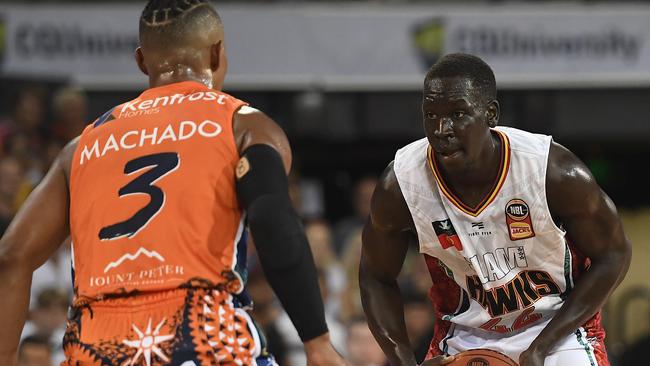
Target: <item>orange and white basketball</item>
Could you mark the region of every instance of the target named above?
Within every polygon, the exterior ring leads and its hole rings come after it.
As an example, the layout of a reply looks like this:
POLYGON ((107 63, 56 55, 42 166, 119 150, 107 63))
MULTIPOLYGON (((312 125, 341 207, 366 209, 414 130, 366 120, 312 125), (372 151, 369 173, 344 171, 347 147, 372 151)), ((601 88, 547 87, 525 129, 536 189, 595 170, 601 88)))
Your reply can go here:
POLYGON ((474 349, 472 350, 465 351, 456 355, 456 359, 447 366, 519 366, 516 362, 509 357, 499 352, 487 349, 474 349))

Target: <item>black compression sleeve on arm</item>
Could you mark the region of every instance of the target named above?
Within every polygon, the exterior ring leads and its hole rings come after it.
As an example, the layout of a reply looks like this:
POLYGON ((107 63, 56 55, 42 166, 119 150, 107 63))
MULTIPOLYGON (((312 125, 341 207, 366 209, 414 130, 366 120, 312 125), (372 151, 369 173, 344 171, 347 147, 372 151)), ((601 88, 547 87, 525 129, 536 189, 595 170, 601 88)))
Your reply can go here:
POLYGON ((238 179, 236 186, 238 197, 242 205, 247 210, 249 226, 263 270, 269 283, 273 289, 293 323, 302 341, 305 342, 326 333, 327 328, 314 260, 300 219, 292 207, 288 192, 288 180, 281 157, 275 149, 267 145, 254 145, 244 151, 237 168, 238 179))

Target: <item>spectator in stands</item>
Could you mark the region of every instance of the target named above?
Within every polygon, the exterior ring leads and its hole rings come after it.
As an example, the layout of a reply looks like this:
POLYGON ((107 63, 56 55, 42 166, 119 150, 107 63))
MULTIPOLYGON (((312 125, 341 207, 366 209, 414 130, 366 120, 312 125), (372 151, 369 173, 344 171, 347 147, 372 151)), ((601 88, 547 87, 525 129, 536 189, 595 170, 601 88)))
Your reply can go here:
MULTIPOLYGON (((46 142, 42 156, 43 165, 47 171, 54 161, 58 156, 62 148, 66 144, 56 139, 51 139, 46 142)), ((42 173, 46 174, 46 170, 42 173)))
POLYGON ((337 255, 341 256, 345 251, 345 245, 353 234, 362 228, 370 212, 370 202, 377 181, 376 177, 364 177, 357 182, 354 189, 353 197, 353 204, 354 214, 339 221, 336 225, 334 231, 334 247, 337 255))
POLYGON ((18 354, 18 366, 54 366, 51 357, 51 346, 47 338, 39 336, 31 336, 23 339, 19 347, 18 354))
POLYGON ((419 252, 417 246, 413 245, 409 250, 399 278, 400 288, 406 293, 412 294, 412 297, 416 297, 427 298, 429 290, 432 284, 430 273, 423 257, 419 252))
POLYGON ((647 351, 650 349, 650 335, 646 335, 628 347, 620 358, 620 362, 616 364, 619 366, 631 366, 646 365, 650 365, 650 352, 647 351))
POLYGON ((30 309, 33 310, 37 308, 39 295, 46 290, 55 290, 67 296, 68 302, 72 296, 71 259, 71 245, 69 237, 54 254, 40 267, 33 273, 32 280, 30 303, 30 309))
MULTIPOLYGON (((325 306, 326 321, 328 326, 331 342, 334 347, 337 351, 345 356, 345 352, 346 332, 344 327, 337 318, 337 313, 327 306, 332 303, 329 292, 326 285, 326 277, 324 272, 319 269, 318 274, 321 293, 325 306)), ((278 319, 277 325, 278 329, 286 343, 288 351, 287 358, 287 365, 292 366, 299 366, 306 365, 307 362, 302 343, 286 312, 282 312, 282 315, 278 319)), ((280 363, 279 364, 284 366, 284 364, 280 363)))
POLYGON ((434 324, 432 319, 434 319, 433 308, 426 295, 419 293, 404 293, 404 317, 409 338, 413 347, 416 358, 419 362, 423 361, 429 349, 430 342, 433 337, 434 324))
POLYGON ((348 323, 347 346, 346 358, 351 366, 380 366, 387 365, 387 361, 384 354, 374 338, 368 327, 366 319, 362 317, 355 317, 348 323))
POLYGON ((0 229, 3 233, 10 221, 13 217, 20 203, 19 196, 24 180, 23 170, 21 165, 18 160, 12 157, 5 157, 0 160, 0 229))
POLYGON ((341 264, 334 252, 332 242, 332 233, 329 225, 324 220, 316 220, 310 222, 305 225, 305 232, 312 251, 317 269, 324 274, 325 285, 329 295, 328 301, 325 305, 327 310, 331 315, 339 312, 340 299, 340 295, 346 284, 346 275, 341 264))
POLYGON ((347 280, 343 293, 341 295, 341 303, 340 318, 344 324, 354 318, 364 315, 360 299, 360 291, 358 281, 359 266, 361 253, 361 227, 356 232, 352 233, 345 244, 345 250, 342 257, 342 260, 347 280))
POLYGON ((53 97, 52 108, 54 116, 54 122, 51 129, 51 136, 61 142, 65 143, 80 135, 87 123, 87 99, 85 93, 81 89, 73 87, 66 87, 57 91, 53 97))
MULTIPOLYGON (((291 365, 287 362, 289 351, 287 342, 278 328, 278 319, 281 313, 281 309, 270 286, 267 282, 259 265, 253 265, 250 269, 247 285, 247 290, 253 301, 254 305, 252 311, 253 317, 258 325, 262 328, 267 344, 268 351, 272 354, 279 365, 291 365)), ((298 347, 302 349, 302 342, 298 347)))
POLYGON ((0 139, 4 152, 19 160, 25 173, 25 179, 30 183, 27 192, 41 180, 46 169, 42 159, 42 151, 47 139, 44 126, 45 105, 46 90, 37 86, 24 89, 18 92, 14 103, 11 118, 0 122, 0 139))
POLYGON ((52 346, 53 354, 53 359, 58 362, 63 360, 62 342, 66 324, 69 301, 67 294, 56 289, 44 289, 38 296, 36 308, 30 311, 28 321, 25 325, 21 338, 24 339, 31 336, 36 336, 41 337, 49 341, 52 346))
POLYGON ((328 223, 322 220, 317 220, 306 223, 305 230, 314 258, 317 269, 325 269, 337 263, 337 260, 333 251, 332 244, 332 235, 328 223))
POLYGON ((289 176, 289 194, 294 208, 303 220, 316 220, 322 218, 324 212, 323 191, 322 185, 318 180, 305 178, 300 175, 299 169, 295 167, 298 164, 294 158, 294 166, 289 176))
POLYGON ((38 86, 31 86, 18 91, 12 104, 13 107, 10 118, 4 120, 0 122, 0 142, 4 148, 8 139, 15 134, 24 134, 29 142, 30 147, 35 148, 39 147, 43 139, 43 124, 45 113, 45 89, 38 86))

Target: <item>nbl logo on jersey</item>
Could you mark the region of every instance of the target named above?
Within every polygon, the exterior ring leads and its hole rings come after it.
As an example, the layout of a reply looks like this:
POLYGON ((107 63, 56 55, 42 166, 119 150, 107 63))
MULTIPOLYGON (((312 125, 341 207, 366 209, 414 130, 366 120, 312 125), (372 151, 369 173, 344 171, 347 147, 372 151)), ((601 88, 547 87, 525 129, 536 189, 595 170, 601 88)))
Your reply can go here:
POLYGON ((450 219, 445 220, 437 221, 432 222, 433 227, 436 234, 443 249, 447 249, 453 246, 459 251, 463 251, 463 247, 459 237, 456 232, 454 228, 450 219))
POLYGON ((533 227, 529 208, 525 201, 518 199, 511 199, 506 205, 505 211, 507 224, 510 238, 513 241, 530 238, 536 236, 533 227))

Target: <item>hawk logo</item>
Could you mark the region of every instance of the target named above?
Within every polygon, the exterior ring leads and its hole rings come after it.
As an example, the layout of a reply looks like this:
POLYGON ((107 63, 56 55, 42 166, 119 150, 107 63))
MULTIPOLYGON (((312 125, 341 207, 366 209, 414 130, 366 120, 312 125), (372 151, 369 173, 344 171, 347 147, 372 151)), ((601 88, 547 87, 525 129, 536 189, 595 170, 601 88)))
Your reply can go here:
POLYGON ((447 249, 453 246, 459 251, 463 250, 462 244, 450 220, 446 219, 447 220, 436 221, 432 222, 433 227, 436 234, 443 249, 447 249))
POLYGON ((439 59, 444 52, 444 24, 441 18, 436 18, 426 21, 415 26, 412 32, 412 37, 414 46, 417 50, 422 60, 424 65, 427 69, 439 59))

